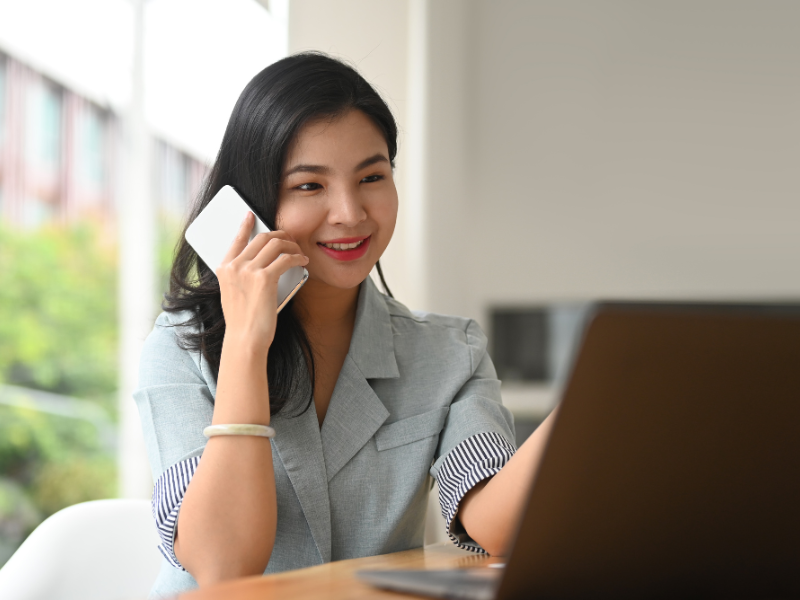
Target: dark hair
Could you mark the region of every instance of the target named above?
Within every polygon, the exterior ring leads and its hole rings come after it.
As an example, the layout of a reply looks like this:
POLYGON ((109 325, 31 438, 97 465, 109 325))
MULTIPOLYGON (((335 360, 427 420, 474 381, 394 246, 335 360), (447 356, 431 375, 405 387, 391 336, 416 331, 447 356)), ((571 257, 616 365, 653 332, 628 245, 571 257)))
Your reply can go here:
MULTIPOLYGON (((392 166, 397 152, 397 126, 387 105, 375 90, 351 67, 322 53, 311 52, 293 55, 271 65, 256 75, 243 90, 234 108, 225 132, 219 152, 188 219, 186 228, 223 186, 230 185, 239 191, 271 229, 275 229, 282 171, 289 146, 304 124, 322 118, 334 118, 354 109, 359 110, 371 118, 385 137, 392 166)), ((189 310, 194 314, 186 324, 196 327, 197 332, 182 334, 179 342, 184 349, 202 352, 217 378, 225 329, 219 285, 216 275, 197 255, 182 235, 177 247, 170 277, 170 291, 164 295, 163 310, 170 312, 189 310)), ((267 365, 271 413, 276 414, 294 398, 305 397, 306 403, 301 413, 309 408, 313 400, 314 361, 311 345, 290 303, 279 313, 274 340, 269 350, 267 365)), ((379 274, 388 294, 381 270, 378 263, 379 274)))

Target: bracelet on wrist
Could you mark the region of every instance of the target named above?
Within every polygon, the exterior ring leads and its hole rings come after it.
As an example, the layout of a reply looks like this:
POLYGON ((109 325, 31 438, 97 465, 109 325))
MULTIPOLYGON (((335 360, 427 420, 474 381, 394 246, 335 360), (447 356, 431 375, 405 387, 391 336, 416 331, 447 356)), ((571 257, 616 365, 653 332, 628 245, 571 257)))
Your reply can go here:
POLYGON ((276 435, 275 429, 269 426, 253 424, 221 424, 219 425, 212 425, 205 428, 203 433, 207 439, 215 436, 227 435, 240 436, 253 436, 271 438, 276 435))

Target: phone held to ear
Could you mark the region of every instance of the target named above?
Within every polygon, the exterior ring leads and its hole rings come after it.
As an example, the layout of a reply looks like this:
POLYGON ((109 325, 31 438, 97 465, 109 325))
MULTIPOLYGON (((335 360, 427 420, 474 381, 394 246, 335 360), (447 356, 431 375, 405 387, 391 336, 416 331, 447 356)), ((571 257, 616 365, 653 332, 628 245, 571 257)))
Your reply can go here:
MULTIPOLYGON (((224 186, 212 199, 187 229, 184 237, 203 261, 215 272, 222 262, 232 243, 248 210, 255 214, 255 223, 250 235, 250 241, 258 234, 271 231, 252 208, 231 186, 224 186)), ((278 313, 286 305, 308 279, 308 273, 304 267, 292 267, 278 279, 278 313)))

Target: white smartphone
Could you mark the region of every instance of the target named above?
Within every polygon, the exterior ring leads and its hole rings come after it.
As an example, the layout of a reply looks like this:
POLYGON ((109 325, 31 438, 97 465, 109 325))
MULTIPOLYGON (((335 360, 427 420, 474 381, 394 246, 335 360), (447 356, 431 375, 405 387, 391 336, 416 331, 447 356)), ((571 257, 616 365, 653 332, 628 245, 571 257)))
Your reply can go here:
MULTIPOLYGON (((184 237, 203 261, 215 272, 229 250, 247 212, 252 211, 255 216, 255 223, 250 235, 250 241, 258 234, 271 231, 260 219, 257 214, 231 186, 224 186, 212 199, 187 229, 184 237)), ((278 313, 286 305, 308 279, 308 273, 305 268, 297 266, 290 269, 280 277, 278 284, 278 313)))

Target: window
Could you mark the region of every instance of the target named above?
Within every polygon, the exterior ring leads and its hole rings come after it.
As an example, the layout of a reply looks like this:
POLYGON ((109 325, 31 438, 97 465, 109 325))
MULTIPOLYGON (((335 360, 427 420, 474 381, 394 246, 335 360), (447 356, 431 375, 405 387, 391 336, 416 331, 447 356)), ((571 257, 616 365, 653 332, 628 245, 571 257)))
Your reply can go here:
POLYGON ((171 218, 180 218, 185 214, 190 192, 188 184, 190 159, 182 152, 162 141, 158 140, 155 144, 154 171, 154 184, 156 188, 156 197, 159 203, 159 208, 171 218))
POLYGON ((0 149, 2 149, 4 145, 5 135, 5 116, 6 94, 6 60, 0 55, 0 149))
POLYGON ((44 170, 53 171, 57 169, 60 155, 61 127, 61 96, 58 90, 43 82, 36 85, 32 85, 28 91, 26 113, 26 158, 32 164, 44 170))
POLYGON ((95 189, 103 187, 105 174, 104 165, 104 150, 105 124, 103 116, 98 109, 92 106, 88 106, 83 116, 80 140, 81 180, 95 189))

